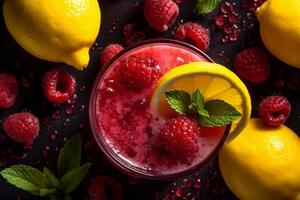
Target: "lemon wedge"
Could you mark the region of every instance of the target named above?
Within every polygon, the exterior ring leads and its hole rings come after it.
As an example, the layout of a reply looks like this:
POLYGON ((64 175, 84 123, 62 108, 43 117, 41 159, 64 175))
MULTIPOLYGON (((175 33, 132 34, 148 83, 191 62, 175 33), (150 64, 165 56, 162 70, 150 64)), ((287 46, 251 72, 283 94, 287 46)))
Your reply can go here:
POLYGON ((174 68, 168 72, 159 80, 151 99, 151 109, 155 112, 164 117, 169 117, 175 113, 170 107, 165 97, 165 91, 176 89, 184 90, 190 93, 197 89, 201 91, 207 101, 214 99, 224 100, 226 102, 230 104, 238 110, 242 115, 240 119, 233 122, 231 130, 227 140, 230 141, 236 137, 246 126, 249 120, 251 113, 251 99, 248 90, 242 81, 231 71, 225 67, 216 63, 200 62, 194 62, 174 68))

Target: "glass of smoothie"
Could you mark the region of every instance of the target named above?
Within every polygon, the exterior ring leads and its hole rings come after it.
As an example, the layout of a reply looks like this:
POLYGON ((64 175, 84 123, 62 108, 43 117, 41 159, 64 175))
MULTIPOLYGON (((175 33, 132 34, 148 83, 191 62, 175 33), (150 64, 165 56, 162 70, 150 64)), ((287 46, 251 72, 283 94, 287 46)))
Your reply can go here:
POLYGON ((166 120, 166 119, 153 112, 150 107, 151 96, 154 91, 157 81, 150 82, 148 87, 140 89, 133 89, 129 82, 128 78, 124 81, 125 74, 121 68, 129 60, 141 59, 147 64, 154 64, 161 76, 173 68, 177 67, 190 62, 197 62, 201 61, 210 62, 214 62, 208 56, 194 46, 178 41, 166 39, 146 41, 122 51, 115 57, 110 62, 99 74, 94 85, 90 101, 89 110, 90 122, 94 137, 100 148, 109 161, 116 167, 122 171, 134 177, 150 179, 170 179, 189 174, 199 169, 214 156, 215 156, 223 144, 231 127, 211 128, 203 128, 201 132, 201 136, 197 139, 198 151, 193 157, 182 160, 178 159, 176 155, 172 155, 158 147, 160 140, 158 136, 166 120))

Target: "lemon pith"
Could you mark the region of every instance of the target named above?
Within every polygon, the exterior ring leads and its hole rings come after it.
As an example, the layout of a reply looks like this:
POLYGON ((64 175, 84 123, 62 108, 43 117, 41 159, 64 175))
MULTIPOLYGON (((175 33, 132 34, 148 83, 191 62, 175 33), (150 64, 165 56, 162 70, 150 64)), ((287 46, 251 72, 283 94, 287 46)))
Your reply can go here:
POLYGON ((251 101, 250 96, 246 87, 240 79, 232 72, 225 67, 218 64, 205 62, 195 62, 174 68, 165 74, 159 81, 151 99, 151 108, 163 116, 167 117, 172 114, 169 106, 164 95, 165 91, 173 89, 180 89, 192 93, 195 89, 199 89, 205 97, 206 101, 213 99, 221 99, 234 106, 238 111, 242 113, 242 117, 238 120, 234 122, 230 133, 227 140, 229 141, 236 137, 238 134, 246 125, 251 113, 251 101))
POLYGON ((260 25, 260 34, 263 41, 268 50, 275 56, 284 62, 290 65, 300 68, 300 59, 299 55, 300 47, 300 0, 286 0, 282 1, 278 0, 268 0, 258 9, 256 14, 260 25))
POLYGON ((300 200, 300 162, 299 158, 300 150, 300 139, 292 130, 283 125, 276 127, 267 127, 261 123, 260 119, 250 119, 248 125, 238 137, 230 143, 226 143, 220 151, 219 160, 220 169, 224 179, 229 188, 236 194, 239 199, 244 200, 300 200))
POLYGON ((3 12, 6 25, 9 31, 16 41, 26 50, 33 55, 41 59, 56 62, 64 62, 78 69, 81 69, 87 66, 89 61, 89 49, 95 41, 99 31, 101 18, 100 9, 97 0, 53 0, 49 1, 41 0, 32 0, 28 1, 20 0, 5 0, 3 7, 3 12))

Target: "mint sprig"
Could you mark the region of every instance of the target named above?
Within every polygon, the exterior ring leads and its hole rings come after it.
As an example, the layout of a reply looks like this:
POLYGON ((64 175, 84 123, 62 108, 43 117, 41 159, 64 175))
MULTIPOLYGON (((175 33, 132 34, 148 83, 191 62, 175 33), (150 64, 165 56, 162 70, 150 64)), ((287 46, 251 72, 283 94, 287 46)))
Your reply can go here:
POLYGON ((58 157, 57 166, 58 177, 63 177, 66 173, 80 166, 81 158, 81 148, 74 148, 72 147, 78 146, 76 147, 80 146, 81 147, 81 140, 79 135, 75 135, 71 140, 67 141, 63 147, 60 151, 60 153, 58 157))
POLYGON ((81 166, 80 167, 81 159, 81 140, 79 135, 76 135, 69 140, 64 146, 61 150, 58 159, 57 169, 60 179, 50 170, 45 167, 42 172, 40 170, 27 165, 14 165, 8 168, 3 169, 0 173, 4 179, 11 184, 18 188, 29 192, 34 195, 42 197, 47 197, 51 200, 57 200, 62 199, 67 200, 71 200, 70 194, 76 189, 85 177, 88 172, 91 165, 90 163, 87 163, 81 166))
POLYGON ((204 96, 198 88, 190 95, 189 93, 182 90, 173 90, 165 92, 166 98, 169 104, 175 111, 181 115, 185 115, 194 114, 198 115, 199 120, 199 124, 204 127, 216 127, 230 125, 233 121, 238 119, 242 114, 236 110, 233 106, 227 103, 222 100, 212 100, 205 102, 204 96))
POLYGON ((43 194, 48 188, 42 172, 41 171, 30 166, 22 165, 15 165, 13 166, 5 169, 1 171, 1 175, 10 183, 16 187, 23 190, 30 192, 32 194, 39 196, 44 196, 43 194))
POLYGON ((189 107, 190 102, 191 104, 191 99, 190 94, 182 90, 173 90, 169 91, 165 91, 166 97, 170 105, 174 110, 180 114, 185 114, 189 112, 190 108, 189 107))
POLYGON ((211 12, 218 6, 221 1, 222 0, 197 0, 196 5, 194 8, 194 13, 199 14, 197 15, 207 14, 211 12))

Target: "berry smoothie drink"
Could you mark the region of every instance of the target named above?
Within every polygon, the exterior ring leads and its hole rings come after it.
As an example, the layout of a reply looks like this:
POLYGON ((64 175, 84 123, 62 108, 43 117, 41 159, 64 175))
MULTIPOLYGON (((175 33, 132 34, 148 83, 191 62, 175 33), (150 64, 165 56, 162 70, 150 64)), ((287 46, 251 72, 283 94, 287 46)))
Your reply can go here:
POLYGON ((179 175, 197 168, 215 153, 224 139, 225 128, 202 128, 196 125, 196 120, 182 116, 166 123, 166 118, 154 113, 150 106, 151 97, 158 81, 163 75, 171 69, 190 62, 201 61, 212 62, 207 57, 196 49, 180 43, 168 41, 145 43, 124 52, 112 61, 109 67, 103 75, 99 77, 94 88, 90 108, 91 125, 96 139, 99 145, 105 154, 117 167, 130 174, 137 177, 154 178, 174 177, 174 175, 179 175), (168 138, 168 131, 173 131, 178 132, 178 136, 177 141, 167 141, 175 138, 168 138), (194 132, 187 137, 188 132, 194 132))

